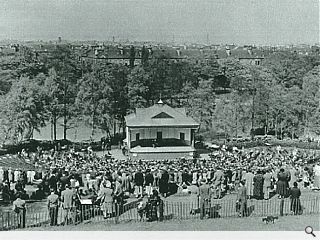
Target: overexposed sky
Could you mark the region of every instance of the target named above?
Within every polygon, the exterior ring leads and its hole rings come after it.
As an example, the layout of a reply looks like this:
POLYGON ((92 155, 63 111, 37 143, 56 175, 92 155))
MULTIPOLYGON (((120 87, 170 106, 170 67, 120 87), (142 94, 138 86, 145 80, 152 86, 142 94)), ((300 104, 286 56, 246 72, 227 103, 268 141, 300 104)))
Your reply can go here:
POLYGON ((314 44, 319 42, 319 0, 0 0, 0 39, 37 40, 57 39, 60 35, 63 39, 76 40, 111 40, 113 36, 118 39, 163 41, 213 43, 263 44, 304 43, 314 44))

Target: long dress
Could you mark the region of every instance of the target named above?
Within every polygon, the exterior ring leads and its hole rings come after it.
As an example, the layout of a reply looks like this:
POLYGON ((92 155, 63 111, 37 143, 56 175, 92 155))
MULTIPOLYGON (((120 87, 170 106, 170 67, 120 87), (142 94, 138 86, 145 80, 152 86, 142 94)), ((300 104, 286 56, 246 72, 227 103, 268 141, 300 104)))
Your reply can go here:
POLYGON ((263 197, 263 186, 264 178, 262 174, 257 174, 254 178, 253 180, 254 184, 253 192, 253 196, 257 198, 258 199, 262 199, 263 197))
POLYGON ((164 172, 161 177, 159 181, 159 192, 162 194, 164 194, 168 192, 168 188, 169 174, 166 172, 164 172))
POLYGON ((287 178, 287 174, 283 172, 279 172, 281 173, 278 173, 278 180, 277 184, 276 193, 283 197, 286 196, 287 192, 287 185, 288 187, 287 178))
POLYGON ((291 203, 290 209, 295 215, 300 214, 302 209, 300 200, 301 192, 299 188, 295 187, 294 187, 290 189, 290 193, 291 203))
POLYGON ((254 174, 250 172, 249 172, 247 173, 246 173, 244 177, 245 181, 245 185, 247 192, 247 196, 253 196, 253 182, 254 174))
POLYGON ((113 201, 113 190, 110 188, 103 188, 100 190, 99 197, 102 199, 101 204, 101 209, 103 212, 105 217, 108 215, 106 214, 110 214, 114 212, 113 201))

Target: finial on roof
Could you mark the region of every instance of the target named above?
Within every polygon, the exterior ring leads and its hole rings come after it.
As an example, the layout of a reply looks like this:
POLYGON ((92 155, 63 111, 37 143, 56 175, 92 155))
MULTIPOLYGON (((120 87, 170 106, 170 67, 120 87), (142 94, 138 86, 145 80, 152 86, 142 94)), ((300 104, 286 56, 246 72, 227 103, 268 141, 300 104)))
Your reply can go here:
POLYGON ((160 92, 160 97, 158 102, 156 103, 159 104, 163 104, 163 102, 161 98, 161 94, 160 92))

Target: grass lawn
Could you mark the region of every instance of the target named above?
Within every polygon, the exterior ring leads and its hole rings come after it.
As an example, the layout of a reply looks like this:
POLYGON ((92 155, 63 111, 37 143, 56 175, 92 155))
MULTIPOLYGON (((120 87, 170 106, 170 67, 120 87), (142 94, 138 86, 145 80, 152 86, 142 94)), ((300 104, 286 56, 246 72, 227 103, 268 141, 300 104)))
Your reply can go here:
POLYGON ((320 215, 309 215, 303 216, 287 216, 281 217, 273 224, 264 224, 261 217, 237 218, 205 219, 207 220, 182 220, 184 221, 173 220, 161 222, 133 222, 118 224, 113 224, 102 222, 94 222, 72 226, 47 227, 31 228, 25 230, 38 231, 304 231, 306 226, 312 226, 315 232, 320 230, 320 215))

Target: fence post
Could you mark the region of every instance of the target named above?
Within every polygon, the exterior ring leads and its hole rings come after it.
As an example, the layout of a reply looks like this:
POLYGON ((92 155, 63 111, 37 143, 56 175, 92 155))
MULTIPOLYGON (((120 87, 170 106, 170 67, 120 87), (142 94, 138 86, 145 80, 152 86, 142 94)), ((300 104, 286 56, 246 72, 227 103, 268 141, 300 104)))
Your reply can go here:
POLYGON ((118 224, 119 222, 119 206, 116 202, 115 207, 116 214, 115 219, 115 223, 118 224))
POLYGON ((1 214, 1 221, 2 219, 1 226, 1 230, 4 230, 4 217, 2 212, 1 214))
POLYGON ((7 226, 9 230, 10 224, 10 213, 8 210, 7 215, 7 226))
POLYGON ((281 197, 280 206, 280 216, 283 216, 284 203, 284 199, 285 198, 281 197))

